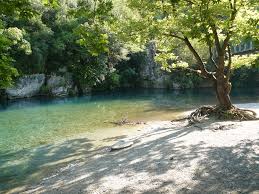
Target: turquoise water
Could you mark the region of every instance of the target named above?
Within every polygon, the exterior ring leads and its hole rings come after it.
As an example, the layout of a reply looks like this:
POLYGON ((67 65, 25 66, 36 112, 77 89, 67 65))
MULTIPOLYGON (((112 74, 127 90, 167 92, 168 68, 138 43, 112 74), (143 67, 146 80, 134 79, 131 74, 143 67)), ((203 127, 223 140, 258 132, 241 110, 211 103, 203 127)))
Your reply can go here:
POLYGON ((163 113, 168 113, 169 119, 177 112, 177 109, 193 107, 193 100, 196 104, 203 99, 188 98, 188 95, 178 94, 162 91, 140 91, 136 94, 132 92, 119 92, 110 94, 89 96, 76 98, 54 99, 39 99, 19 100, 5 105, 0 112, 0 151, 15 151, 21 149, 32 147, 53 142, 71 135, 92 131, 94 131, 99 128, 112 127, 108 122, 116 121, 125 118, 132 120, 140 120, 165 119, 163 113))
MULTIPOLYGON (((179 116, 182 111, 192 109, 203 104, 211 104, 215 103, 214 93, 210 90, 190 91, 182 91, 178 92, 159 90, 140 90, 138 91, 123 91, 104 94, 97 94, 92 96, 58 99, 32 99, 15 101, 4 104, 0 108, 0 151, 13 151, 17 150, 54 142, 62 138, 88 131, 93 132, 97 129, 111 127, 113 126, 108 122, 116 121, 125 118, 132 120, 141 120, 145 121, 152 120, 165 120, 172 119, 179 116)), ((259 102, 258 89, 252 89, 250 90, 244 90, 237 92, 234 91, 232 97, 234 103, 240 103, 259 102)))
MULTIPOLYGON (((0 189, 8 187, 19 182, 19 180, 31 175, 41 168, 50 159, 43 154, 47 154, 42 150, 50 149, 47 146, 64 139, 74 137, 78 137, 86 133, 99 133, 109 128, 115 128, 110 122, 126 118, 137 121, 169 120, 179 117, 184 111, 193 109, 204 104, 212 104, 216 103, 213 91, 206 89, 202 90, 176 91, 154 90, 128 90, 109 93, 95 94, 91 96, 69 98, 57 99, 50 99, 38 98, 23 100, 12 101, 7 103, 2 103, 0 107, 0 189), (45 149, 35 152, 34 149, 40 146, 45 146, 45 149), (36 160, 34 156, 37 152, 36 160)), ((238 104, 251 103, 259 109, 259 89, 248 89, 246 90, 237 90, 232 92, 232 98, 233 102, 238 104)), ((61 159, 67 156, 60 154, 61 159)), ((67 153, 64 149, 62 153, 67 153)), ((120 130, 118 127, 114 130, 120 130)), ((31 179, 35 179, 32 175, 31 179)))

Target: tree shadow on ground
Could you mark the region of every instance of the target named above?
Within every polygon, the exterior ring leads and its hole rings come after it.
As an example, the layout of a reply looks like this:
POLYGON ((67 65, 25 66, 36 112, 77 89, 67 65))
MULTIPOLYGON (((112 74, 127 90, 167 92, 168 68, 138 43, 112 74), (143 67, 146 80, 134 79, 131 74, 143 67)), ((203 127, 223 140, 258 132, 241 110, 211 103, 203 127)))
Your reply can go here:
POLYGON ((211 147, 206 151, 207 159, 201 160, 199 164, 200 168, 196 170, 195 175, 193 178, 197 182, 187 193, 214 193, 225 192, 225 193, 234 191, 237 193, 251 193, 255 191, 259 192, 259 140, 252 141, 247 140, 240 143, 233 147, 211 147))
MULTIPOLYGON (((109 152, 104 148, 96 150, 92 149, 93 144, 86 139, 72 140, 62 144, 44 148, 44 151, 36 150, 32 154, 31 160, 27 165, 33 165, 33 160, 41 160, 35 169, 39 169, 47 165, 56 167, 55 163, 60 160, 65 160, 62 164, 71 164, 54 172, 49 176, 33 185, 31 184, 20 183, 28 193, 93 193, 94 190, 97 193, 134 193, 136 190, 139 193, 223 193, 235 191, 243 193, 259 190, 259 159, 258 152, 259 140, 240 142, 234 146, 224 147, 211 147, 205 146, 205 142, 201 141, 190 144, 186 144, 185 137, 197 133, 203 136, 203 131, 191 126, 158 129, 143 135, 145 142, 140 141, 130 148, 114 152, 109 152), (70 157, 74 159, 66 160, 70 157)), ((5 164, 0 164, 0 170, 10 170, 5 168, 5 164)), ((14 165, 7 168, 19 168, 14 165)))
POLYGON ((113 141, 126 138, 128 136, 126 135, 120 135, 122 136, 118 136, 106 138, 102 139, 102 141, 107 142, 113 141))
POLYGON ((25 149, 15 152, 4 153, 0 153, 0 194, 2 190, 4 192, 12 188, 21 186, 26 185, 27 182, 31 182, 38 181, 46 175, 46 171, 53 172, 57 172, 57 168, 77 160, 86 152, 87 152, 90 157, 91 150, 93 147, 92 142, 86 138, 69 140, 55 145, 46 145, 33 149, 25 149))

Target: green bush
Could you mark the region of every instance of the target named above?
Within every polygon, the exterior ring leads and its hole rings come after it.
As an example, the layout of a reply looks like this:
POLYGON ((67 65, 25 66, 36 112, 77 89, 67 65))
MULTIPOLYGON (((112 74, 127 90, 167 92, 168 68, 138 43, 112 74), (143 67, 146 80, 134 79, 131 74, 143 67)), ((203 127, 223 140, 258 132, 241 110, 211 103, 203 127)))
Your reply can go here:
POLYGON ((51 88, 50 90, 49 86, 45 85, 43 85, 40 90, 40 93, 43 95, 47 95, 47 96, 51 95, 51 88))
POLYGON ((139 78, 139 75, 134 68, 128 68, 126 69, 121 71, 120 74, 120 82, 122 86, 127 87, 131 87, 136 86, 139 78))
POLYGON ((194 88, 198 86, 201 82, 203 80, 199 76, 194 73, 187 73, 186 70, 182 69, 180 69, 172 73, 172 83, 178 83, 182 89, 190 88, 194 88))
POLYGON ((96 84, 96 87, 95 85, 94 90, 113 90, 120 87, 120 76, 117 71, 116 71, 108 73, 105 77, 105 80, 96 84))
POLYGON ((251 55, 237 56, 233 58, 233 65, 231 81, 232 81, 232 85, 235 87, 254 87, 259 85, 257 78, 257 77, 259 74, 259 54, 255 54, 251 55))

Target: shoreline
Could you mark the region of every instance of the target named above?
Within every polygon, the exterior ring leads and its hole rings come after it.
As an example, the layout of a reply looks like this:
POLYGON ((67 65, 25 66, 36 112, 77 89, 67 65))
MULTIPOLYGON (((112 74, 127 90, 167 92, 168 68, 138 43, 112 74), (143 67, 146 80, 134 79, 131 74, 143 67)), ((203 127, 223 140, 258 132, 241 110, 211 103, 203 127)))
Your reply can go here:
MULTIPOLYGON (((186 126, 186 122, 174 122, 166 121, 148 122, 146 126, 141 126, 134 135, 130 134, 126 139, 130 140, 134 139, 134 143, 131 147, 116 151, 110 153, 108 144, 111 145, 119 139, 125 139, 126 136, 108 139, 105 146, 96 149, 92 147, 92 143, 83 138, 69 141, 70 149, 66 143, 55 147, 55 149, 64 150, 69 148, 71 152, 62 156, 61 161, 70 158, 71 160, 64 162, 56 169, 39 181, 11 189, 8 193, 20 192, 23 193, 142 193, 146 192, 173 193, 193 193, 244 192, 259 191, 259 159, 255 157, 259 152, 259 135, 258 121, 231 122, 233 121, 214 122, 209 120, 203 123, 192 126, 186 126), (224 126, 221 131, 220 126, 224 126)), ((47 151, 53 151, 54 147, 47 151)))

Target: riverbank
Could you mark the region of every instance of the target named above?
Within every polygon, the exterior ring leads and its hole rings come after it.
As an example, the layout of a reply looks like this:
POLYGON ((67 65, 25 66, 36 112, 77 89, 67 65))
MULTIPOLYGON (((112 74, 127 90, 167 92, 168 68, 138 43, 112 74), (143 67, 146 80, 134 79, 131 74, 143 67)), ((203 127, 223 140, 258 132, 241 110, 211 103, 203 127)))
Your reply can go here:
MULTIPOLYGON (((65 155, 63 159, 76 156, 76 158, 60 168, 51 173, 40 181, 36 182, 32 185, 27 185, 14 189, 8 193, 20 192, 24 190, 24 193, 229 193, 245 193, 254 192, 259 190, 259 141, 258 137, 259 131, 259 121, 235 122, 218 122, 208 121, 188 127, 186 122, 156 121, 158 122, 148 122, 145 126, 141 126, 138 132, 134 136, 130 135, 127 139, 134 139, 134 144, 132 147, 117 151, 109 152, 109 146, 105 146, 98 149, 92 149, 91 143, 86 138, 78 139, 68 142, 66 147, 61 145, 54 150, 48 150, 50 155, 58 153, 61 150, 68 149, 75 150, 68 155, 65 155)), ((122 137, 116 137, 105 140, 110 145, 122 137)))

